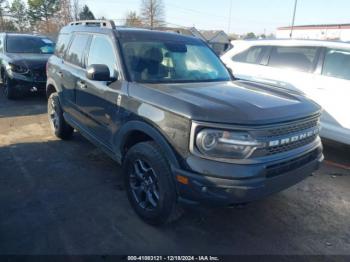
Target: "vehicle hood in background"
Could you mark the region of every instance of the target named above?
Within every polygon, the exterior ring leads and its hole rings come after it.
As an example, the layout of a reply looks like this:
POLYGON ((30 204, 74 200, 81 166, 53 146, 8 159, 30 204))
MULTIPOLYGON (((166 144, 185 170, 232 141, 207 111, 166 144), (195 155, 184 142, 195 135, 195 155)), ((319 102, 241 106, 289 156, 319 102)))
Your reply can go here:
POLYGON ((33 68, 45 68, 47 62, 49 58, 52 54, 18 54, 8 53, 7 56, 12 60, 8 62, 10 62, 15 64, 24 65, 30 69, 33 68))

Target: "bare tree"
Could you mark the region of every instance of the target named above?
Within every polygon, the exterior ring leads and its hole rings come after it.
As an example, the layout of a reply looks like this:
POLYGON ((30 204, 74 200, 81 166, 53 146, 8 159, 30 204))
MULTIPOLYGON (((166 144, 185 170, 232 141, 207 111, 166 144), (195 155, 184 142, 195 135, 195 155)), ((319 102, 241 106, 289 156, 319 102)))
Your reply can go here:
POLYGON ((60 0, 59 10, 58 11, 56 15, 57 21, 60 26, 64 26, 73 21, 73 14, 72 9, 71 0, 60 0))
POLYGON ((142 0, 141 7, 141 17, 143 22, 145 26, 147 26, 151 28, 162 26, 164 25, 165 14, 163 1, 161 0, 142 0))
POLYGON ((74 21, 75 21, 79 20, 79 15, 81 11, 81 7, 80 2, 79 0, 72 0, 72 13, 74 21))
POLYGON ((4 18, 5 14, 6 10, 7 12, 8 6, 8 2, 4 0, 0 0, 0 29, 1 31, 5 31, 6 29, 6 22, 4 18))
POLYGON ((137 14, 136 12, 132 11, 131 11, 127 13, 125 20, 125 26, 135 27, 139 27, 143 26, 142 20, 141 19, 137 14))

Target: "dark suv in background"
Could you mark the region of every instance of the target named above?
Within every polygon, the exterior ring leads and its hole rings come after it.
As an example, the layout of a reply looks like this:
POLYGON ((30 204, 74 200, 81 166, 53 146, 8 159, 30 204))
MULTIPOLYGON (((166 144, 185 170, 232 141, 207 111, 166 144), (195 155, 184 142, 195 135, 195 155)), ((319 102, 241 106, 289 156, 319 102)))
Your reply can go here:
POLYGON ((42 36, 22 34, 2 33, 0 36, 0 78, 3 84, 3 90, 5 95, 8 99, 12 99, 29 92, 45 91, 47 77, 46 76, 46 64, 49 57, 53 54, 55 46, 54 42, 49 38, 42 36))
POLYGON ((302 96, 281 91, 275 87, 244 81, 236 81, 211 49, 201 40, 176 34, 147 30, 118 28, 110 21, 82 21, 65 26, 61 31, 54 56, 49 59, 47 90, 49 119, 56 136, 68 140, 76 129, 123 166, 125 184, 129 199, 137 214, 148 223, 161 224, 179 216, 179 204, 195 205, 227 206, 254 201, 287 188, 299 182, 316 170, 323 159, 322 146, 319 136, 320 107, 302 96))

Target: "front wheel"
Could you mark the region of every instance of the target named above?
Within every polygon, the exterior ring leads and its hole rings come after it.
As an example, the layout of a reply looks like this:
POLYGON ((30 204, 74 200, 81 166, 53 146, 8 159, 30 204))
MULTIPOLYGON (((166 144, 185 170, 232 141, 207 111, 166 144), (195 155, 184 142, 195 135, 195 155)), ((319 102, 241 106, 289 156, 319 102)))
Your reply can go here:
POLYGON ((123 166, 125 183, 129 200, 136 213, 146 222, 152 225, 161 225, 172 221, 180 217, 181 211, 177 204, 177 196, 175 186, 170 168, 166 159, 161 152, 158 146, 153 142, 144 142, 136 145, 129 150, 125 158, 123 166))
POLYGON ((63 115, 63 111, 60 105, 59 98, 57 93, 52 93, 54 94, 51 94, 48 100, 48 115, 50 124, 53 132, 54 132, 55 136, 61 139, 65 140, 70 139, 74 131, 74 130, 65 120, 63 115))
POLYGON ((3 79, 3 88, 5 97, 10 100, 15 99, 16 97, 14 88, 7 74, 5 73, 4 72, 3 79))

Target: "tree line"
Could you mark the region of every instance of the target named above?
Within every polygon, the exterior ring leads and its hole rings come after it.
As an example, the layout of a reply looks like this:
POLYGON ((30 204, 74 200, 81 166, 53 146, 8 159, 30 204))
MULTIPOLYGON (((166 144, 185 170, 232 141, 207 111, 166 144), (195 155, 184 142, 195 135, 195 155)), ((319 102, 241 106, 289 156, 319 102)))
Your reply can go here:
MULTIPOLYGON (((64 26, 73 21, 84 20, 95 20, 96 17, 87 5, 81 5, 80 0, 14 0, 9 3, 8 0, 0 0, 0 32, 34 32, 46 34, 55 34, 64 26)), ((118 19, 124 26, 135 27, 158 28, 168 25, 165 21, 165 8, 163 0, 140 0, 140 8, 139 12, 134 11, 130 11, 125 15, 123 19, 118 19)), ((233 39, 245 38, 243 39, 268 38, 272 38, 274 35, 265 36, 264 34, 256 36, 254 33, 249 33, 243 36, 233 35, 229 36, 233 39)), ((98 19, 107 19, 103 17, 98 19)))
MULTIPOLYGON (((70 22, 80 20, 95 20, 95 16, 87 5, 81 6, 80 1, 78 0, 14 0, 10 2, 7 0, 0 0, 0 31, 13 32, 34 32, 48 34, 55 34, 64 26, 70 22)), ((125 17, 122 24, 129 26, 148 27, 153 28, 165 25, 165 15, 163 1, 161 0, 140 0, 141 6, 139 15, 135 12, 129 12, 125 17)), ((103 16, 101 19, 105 19, 103 16)))
MULTIPOLYGON (((70 22, 80 20, 95 20, 95 16, 87 5, 81 6, 79 0, 14 0, 10 2, 7 0, 0 0, 0 32, 34 32, 48 34, 55 34, 64 26, 70 22)), ((140 0, 141 3, 140 14, 133 12, 129 12, 124 19, 118 19, 123 20, 124 25, 129 26, 148 27, 153 28, 165 25, 164 5, 162 0, 140 0)))
POLYGON ((80 20, 94 20, 95 16, 94 15, 87 5, 81 6, 79 0, 15 0, 10 3, 5 0, 0 0, 0 31, 13 32, 34 32, 50 34, 58 32, 62 26, 64 26, 70 22, 80 20))

